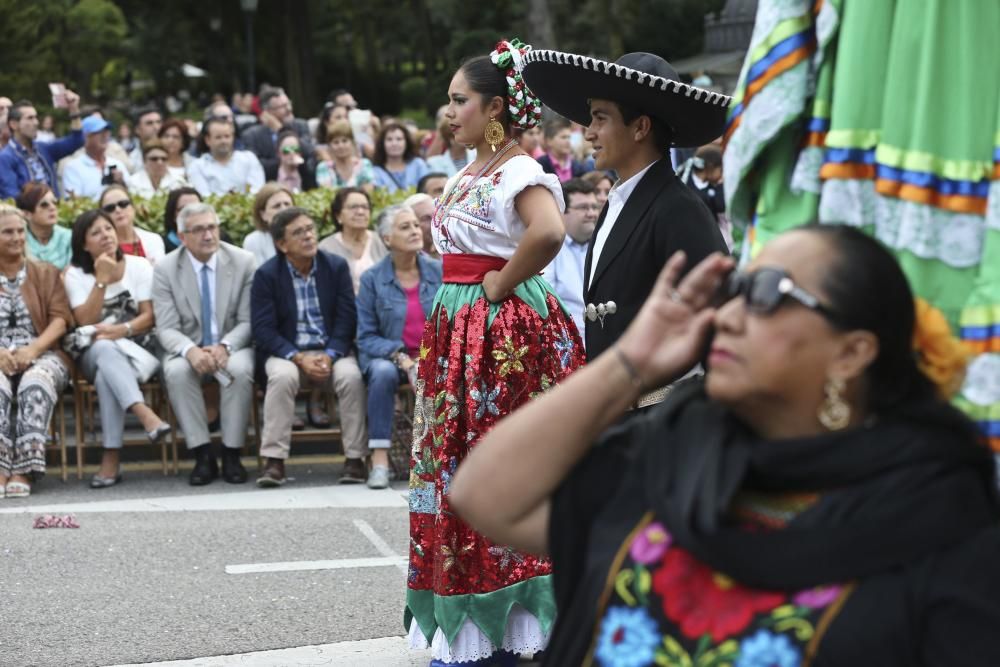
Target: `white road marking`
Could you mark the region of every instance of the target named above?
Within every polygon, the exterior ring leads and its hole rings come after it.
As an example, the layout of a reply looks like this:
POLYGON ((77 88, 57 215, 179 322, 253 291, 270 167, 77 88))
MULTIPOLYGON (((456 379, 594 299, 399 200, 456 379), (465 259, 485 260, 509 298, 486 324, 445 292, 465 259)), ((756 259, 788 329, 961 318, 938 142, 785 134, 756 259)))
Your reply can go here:
POLYGON ((408 507, 406 490, 373 491, 362 485, 350 485, 293 489, 264 489, 242 492, 230 492, 214 494, 198 494, 153 498, 138 498, 121 500, 8 507, 0 509, 0 514, 39 513, 150 512, 219 511, 332 508, 369 508, 408 507))
POLYGON ((296 561, 227 565, 224 570, 228 574, 236 574, 322 570, 395 566, 406 569, 406 560, 398 556, 387 557, 379 557, 325 560, 311 561, 296 561))
POLYGON ((395 559, 399 569, 405 573, 408 569, 407 559, 403 558, 395 553, 391 548, 366 521, 359 519, 353 519, 353 523, 360 531, 384 557, 395 559))
MULTIPOLYGON (((344 667, 372 666, 385 667, 425 667, 430 659, 430 651, 417 651, 409 649, 405 637, 387 637, 380 638, 248 653, 163 662, 143 663, 142 667, 323 667, 329 666, 344 667)), ((141 667, 137 663, 114 667, 141 667)))

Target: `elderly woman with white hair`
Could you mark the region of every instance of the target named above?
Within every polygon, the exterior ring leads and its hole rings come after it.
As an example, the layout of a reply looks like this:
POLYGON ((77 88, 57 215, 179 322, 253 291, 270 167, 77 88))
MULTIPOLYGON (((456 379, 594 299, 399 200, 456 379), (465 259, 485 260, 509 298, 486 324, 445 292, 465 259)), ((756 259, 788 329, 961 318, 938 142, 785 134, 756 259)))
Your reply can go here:
POLYGON ((368 386, 368 409, 369 448, 372 453, 372 470, 367 481, 369 488, 386 488, 388 484, 388 458, 394 410, 394 397, 401 381, 408 381, 415 373, 425 321, 432 309, 435 296, 442 281, 441 263, 423 255, 423 236, 416 214, 409 206, 399 205, 385 208, 377 219, 377 232, 391 253, 362 274, 357 299, 358 324, 357 337, 361 368, 368 386))

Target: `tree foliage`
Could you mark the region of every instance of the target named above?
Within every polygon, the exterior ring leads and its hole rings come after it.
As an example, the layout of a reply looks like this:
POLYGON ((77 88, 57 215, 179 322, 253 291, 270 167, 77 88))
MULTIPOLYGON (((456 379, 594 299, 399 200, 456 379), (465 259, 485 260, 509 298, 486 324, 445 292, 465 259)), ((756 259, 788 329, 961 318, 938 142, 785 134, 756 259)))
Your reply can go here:
MULTIPOLYGON (((627 51, 644 50, 675 60, 698 52, 702 47, 704 14, 722 9, 726 0, 510 0, 504 3, 475 3, 463 0, 260 0, 253 20, 256 81, 284 86, 302 114, 314 114, 332 88, 348 87, 364 105, 389 114, 416 103, 431 111, 444 100, 448 82, 456 66, 468 56, 486 53, 501 36, 536 39, 535 48, 554 48, 613 59, 627 51)), ((143 0, 0 0, 4 21, 5 63, 0 72, 0 94, 46 98, 45 82, 62 79, 90 99, 101 94, 105 99, 129 92, 135 103, 186 88, 196 93, 229 92, 246 89, 247 55, 245 20, 238 1, 173 0, 156 4, 143 0), (206 80, 184 80, 179 67, 186 62, 210 72, 206 80)))

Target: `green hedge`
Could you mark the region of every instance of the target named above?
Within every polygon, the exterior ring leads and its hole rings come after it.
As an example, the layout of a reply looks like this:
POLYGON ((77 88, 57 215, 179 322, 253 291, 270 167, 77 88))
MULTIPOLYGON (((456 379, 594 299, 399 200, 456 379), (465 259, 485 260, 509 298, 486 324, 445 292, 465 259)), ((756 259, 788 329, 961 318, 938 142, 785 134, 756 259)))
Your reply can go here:
MULTIPOLYGON (((212 195, 206 198, 207 202, 213 205, 218 212, 221 224, 236 244, 241 245, 244 237, 254 230, 252 211, 254 194, 229 193, 224 195, 212 195)), ((319 226, 321 237, 333 232, 329 208, 336 190, 327 188, 317 188, 295 195, 295 203, 310 212, 319 226)), ((148 199, 132 194, 131 198, 136 211, 136 225, 162 235, 163 231, 163 217, 167 194, 158 194, 148 199)), ((84 198, 70 198, 59 202, 59 224, 69 228, 81 213, 96 207, 94 200, 84 198)), ((371 195, 373 208, 372 215, 372 226, 382 208, 399 203, 415 192, 411 189, 390 193, 378 187, 371 195)))

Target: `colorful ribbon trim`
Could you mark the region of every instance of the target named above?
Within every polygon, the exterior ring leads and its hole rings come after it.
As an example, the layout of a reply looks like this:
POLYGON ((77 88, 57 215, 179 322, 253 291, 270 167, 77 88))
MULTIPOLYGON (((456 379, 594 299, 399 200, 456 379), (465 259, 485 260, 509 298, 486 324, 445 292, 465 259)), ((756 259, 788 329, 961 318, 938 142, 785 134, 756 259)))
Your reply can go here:
POLYGON ((803 146, 818 147, 825 147, 827 134, 830 127, 830 122, 829 118, 812 117, 808 123, 806 129, 807 133, 803 141, 803 146))
POLYGON ((481 283, 488 272, 501 270, 507 264, 507 260, 498 257, 483 255, 449 253, 443 255, 443 282, 454 284, 474 284, 481 283))
MULTIPOLYGON (((815 26, 809 18, 803 17, 806 22, 805 28, 779 41, 751 65, 747 71, 742 97, 732 108, 723 140, 724 145, 740 124, 742 115, 752 98, 774 79, 810 57, 816 48, 815 26)), ((820 0, 814 7, 814 14, 822 3, 820 0)))
POLYGON ((991 180, 985 179, 976 181, 948 179, 932 173, 896 168, 876 161, 874 149, 848 148, 827 148, 824 165, 820 169, 820 179, 874 180, 877 193, 887 196, 932 206, 955 212, 985 215, 991 180))

